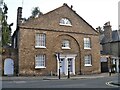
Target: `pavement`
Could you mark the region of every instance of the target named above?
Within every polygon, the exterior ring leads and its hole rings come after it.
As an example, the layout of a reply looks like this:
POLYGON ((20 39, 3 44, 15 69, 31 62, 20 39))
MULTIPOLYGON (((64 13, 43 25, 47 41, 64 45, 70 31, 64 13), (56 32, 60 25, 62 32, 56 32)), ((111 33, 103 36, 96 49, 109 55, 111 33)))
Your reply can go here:
MULTIPOLYGON (((59 80, 58 76, 2 76, 4 77, 0 78, 0 80, 5 81, 13 81, 16 80, 14 81, 19 80, 59 80)), ((69 80, 70 79, 74 79, 72 80, 77 79, 89 79, 96 78, 109 77, 109 73, 101 73, 99 74, 85 75, 80 75, 70 76, 69 80)), ((64 80, 69 78, 66 76, 61 76, 61 78, 59 79, 64 80)), ((111 74, 111 76, 119 76, 116 74, 111 74)))
MULTIPOLYGON (((0 81, 27 81, 32 80, 30 81, 35 80, 59 80, 59 77, 57 76, 2 76, 1 78, 0 76, 0 81)), ((83 79, 88 79, 99 78, 110 77, 109 74, 110 73, 101 73, 99 74, 85 75, 80 75, 70 76, 70 78, 68 79, 68 77, 66 76, 61 76, 60 80, 68 80, 70 79, 70 80, 83 79)), ((120 86, 120 81, 119 80, 116 80, 106 83, 110 85, 113 86, 111 85, 116 86, 120 86)), ((112 74, 110 75, 113 76, 119 77, 120 75, 120 74, 116 73, 114 73, 112 74)))

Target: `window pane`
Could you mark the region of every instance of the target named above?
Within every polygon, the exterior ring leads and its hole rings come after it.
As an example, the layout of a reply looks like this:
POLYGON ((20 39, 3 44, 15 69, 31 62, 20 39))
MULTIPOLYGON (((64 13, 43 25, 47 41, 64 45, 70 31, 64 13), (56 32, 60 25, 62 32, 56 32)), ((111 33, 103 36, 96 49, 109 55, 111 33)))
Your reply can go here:
POLYGON ((45 55, 36 55, 35 62, 35 66, 39 67, 43 66, 41 67, 45 67, 45 55))
POLYGON ((90 48, 90 38, 84 38, 84 48, 90 48))
POLYGON ((36 46, 45 46, 46 36, 45 34, 36 34, 36 46))
POLYGON ((84 65, 85 64, 90 64, 91 66, 91 55, 86 55, 88 56, 85 56, 84 60, 85 59, 84 65))
POLYGON ((60 24, 67 25, 72 25, 69 19, 65 18, 63 18, 60 20, 60 24))
POLYGON ((63 40, 62 45, 62 47, 70 47, 69 42, 69 40, 63 40))

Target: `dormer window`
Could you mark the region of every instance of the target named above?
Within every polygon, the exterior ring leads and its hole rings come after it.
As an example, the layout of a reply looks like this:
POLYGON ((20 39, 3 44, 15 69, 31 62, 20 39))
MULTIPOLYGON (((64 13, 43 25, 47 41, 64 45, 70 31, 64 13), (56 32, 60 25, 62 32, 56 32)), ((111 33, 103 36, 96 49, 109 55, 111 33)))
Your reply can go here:
POLYGON ((71 21, 70 20, 66 18, 62 18, 59 23, 60 25, 71 26, 72 26, 71 21))

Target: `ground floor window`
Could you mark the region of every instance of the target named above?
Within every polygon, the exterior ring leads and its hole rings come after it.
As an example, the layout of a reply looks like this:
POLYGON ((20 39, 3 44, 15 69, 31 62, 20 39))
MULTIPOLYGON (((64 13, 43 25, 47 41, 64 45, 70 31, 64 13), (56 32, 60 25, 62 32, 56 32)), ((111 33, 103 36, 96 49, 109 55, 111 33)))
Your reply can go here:
POLYGON ((92 59, 91 55, 86 55, 84 58, 84 66, 92 66, 92 59))
POLYGON ((45 68, 45 55, 41 55, 43 54, 39 55, 36 55, 35 58, 35 68, 45 68))

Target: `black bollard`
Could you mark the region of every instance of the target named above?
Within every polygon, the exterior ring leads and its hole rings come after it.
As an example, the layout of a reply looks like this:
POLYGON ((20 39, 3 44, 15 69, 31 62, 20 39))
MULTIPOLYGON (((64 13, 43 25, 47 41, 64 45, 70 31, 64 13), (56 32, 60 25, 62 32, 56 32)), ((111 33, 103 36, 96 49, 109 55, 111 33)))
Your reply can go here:
POLYGON ((70 72, 68 67, 68 80, 70 77, 70 72))
POLYGON ((61 79, 60 72, 60 68, 59 71, 59 79, 61 79))

